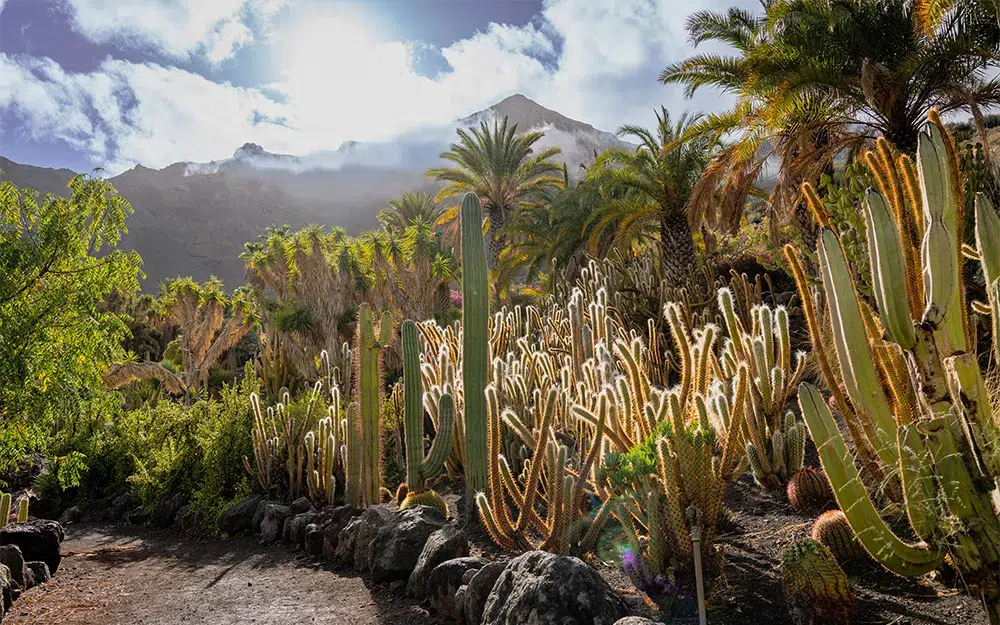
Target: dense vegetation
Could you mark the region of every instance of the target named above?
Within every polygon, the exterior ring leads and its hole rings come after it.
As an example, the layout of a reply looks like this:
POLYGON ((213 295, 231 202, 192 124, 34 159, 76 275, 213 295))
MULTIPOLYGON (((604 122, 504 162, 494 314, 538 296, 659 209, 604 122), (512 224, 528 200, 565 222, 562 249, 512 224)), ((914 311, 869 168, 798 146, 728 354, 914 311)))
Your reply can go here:
POLYGON ((501 550, 538 549, 589 557, 604 537, 613 536, 635 586, 663 604, 694 589, 696 558, 710 584, 726 566, 716 539, 726 519, 725 492, 742 475, 800 508, 832 498, 843 513, 819 517, 810 542, 789 546, 784 567, 789 601, 805 610, 831 609, 815 622, 849 622, 854 600, 836 560, 870 558, 902 577, 945 571, 983 601, 991 623, 1000 623, 1000 517, 994 500, 1000 477, 1000 187, 986 133, 997 121, 981 111, 1000 100, 1000 83, 987 77, 1000 51, 1000 23, 991 3, 851 0, 772 0, 757 14, 739 10, 697 13, 687 22, 692 42, 727 42, 732 56, 698 55, 665 69, 661 79, 694 90, 711 84, 737 95, 732 111, 703 116, 658 111, 656 128, 622 127, 639 147, 605 151, 583 172, 567 172, 556 149, 533 151, 541 133, 522 133, 505 119, 462 132, 444 158, 453 164, 426 173, 445 183, 437 197, 412 193, 390 201, 379 217, 382 228, 352 238, 340 229, 273 227, 245 247, 247 284, 227 293, 219 282, 175 278, 156 297, 138 295, 139 257, 115 247, 131 207, 100 179, 74 178, 70 199, 44 198, 0 184, 0 486, 24 493, 41 514, 131 490, 149 509, 166 496, 183 495, 202 532, 213 532, 223 506, 251 493, 369 506, 394 495, 401 507, 425 503, 449 510, 434 486, 444 473, 466 480, 465 523, 481 525, 501 550), (764 192, 765 161, 780 158, 776 185, 764 192), (940 113, 964 110, 973 121, 944 126, 940 113), (833 576, 825 589, 797 583, 813 575, 833 576), (822 466, 805 466, 814 446, 822 466))

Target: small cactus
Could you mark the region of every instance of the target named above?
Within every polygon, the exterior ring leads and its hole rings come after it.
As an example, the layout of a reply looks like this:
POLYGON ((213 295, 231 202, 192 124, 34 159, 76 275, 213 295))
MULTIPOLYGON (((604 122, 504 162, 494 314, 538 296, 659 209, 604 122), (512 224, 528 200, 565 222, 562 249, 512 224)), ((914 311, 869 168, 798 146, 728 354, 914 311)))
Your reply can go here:
POLYGON ((799 471, 790 479, 786 489, 787 498, 792 507, 801 512, 819 510, 830 504, 834 499, 833 493, 825 474, 811 467, 807 467, 799 471))
POLYGON ((423 489, 418 491, 409 492, 400 506, 400 509, 405 509, 414 506, 424 505, 433 507, 439 510, 446 519, 448 516, 447 504, 439 494, 432 489, 423 489))
POLYGON ((28 521, 29 513, 29 501, 27 496, 25 496, 20 499, 18 504, 17 523, 25 523, 28 521))
POLYGON ((0 494, 0 528, 4 527, 8 524, 12 501, 12 496, 8 493, 0 494))
POLYGON ((397 505, 401 505, 407 496, 408 494, 408 487, 406 482, 401 482, 397 488, 395 496, 395 500, 397 505))
POLYGON ((786 549, 783 555, 781 570, 783 584, 792 619, 798 625, 850 625, 853 621, 856 605, 855 596, 846 576, 827 547, 813 539, 804 539, 793 544, 786 549))
POLYGON ((811 532, 812 539, 821 543, 829 549, 837 561, 842 564, 852 561, 860 561, 866 559, 866 553, 856 537, 844 513, 839 509, 825 512, 818 517, 814 523, 811 532))

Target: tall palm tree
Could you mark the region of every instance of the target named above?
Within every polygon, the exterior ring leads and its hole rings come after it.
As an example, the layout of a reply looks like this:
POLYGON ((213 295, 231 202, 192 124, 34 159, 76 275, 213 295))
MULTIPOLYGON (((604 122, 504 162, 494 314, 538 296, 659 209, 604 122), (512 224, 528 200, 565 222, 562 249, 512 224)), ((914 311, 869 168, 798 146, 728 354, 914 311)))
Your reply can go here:
POLYGON ((424 192, 404 192, 400 198, 387 200, 389 207, 381 210, 378 215, 379 222, 386 228, 401 232, 418 221, 422 221, 433 224, 441 217, 442 210, 432 194, 424 192))
MULTIPOLYGON (((436 202, 473 192, 479 196, 489 222, 488 251, 490 266, 494 268, 505 243, 502 231, 508 219, 517 208, 535 202, 545 189, 562 185, 561 167, 550 159, 560 153, 559 148, 546 148, 535 154, 534 146, 543 136, 543 132, 528 132, 517 136, 517 124, 508 124, 508 118, 495 121, 492 129, 483 121, 478 128, 458 129, 459 142, 451 145, 449 150, 441 154, 441 158, 451 161, 457 167, 439 167, 428 170, 425 175, 447 183, 436 196, 436 202)), ((443 213, 439 224, 456 223, 459 207, 454 206, 443 213)))
POLYGON ((661 261, 665 277, 673 284, 679 284, 689 275, 688 266, 696 259, 692 230, 706 224, 724 229, 738 221, 739 210, 719 211, 716 202, 692 203, 692 193, 717 149, 717 139, 706 135, 695 137, 688 141, 679 141, 700 118, 684 114, 674 123, 665 108, 660 107, 655 131, 629 124, 620 128, 617 134, 638 140, 639 146, 633 150, 621 148, 611 149, 601 153, 586 175, 588 179, 599 184, 607 201, 592 217, 591 240, 610 234, 615 244, 629 246, 651 235, 658 236, 661 261))
POLYGON ((768 157, 775 155, 782 157, 771 203, 787 213, 799 206, 798 184, 830 169, 837 154, 855 154, 878 136, 885 136, 904 151, 914 151, 919 129, 928 109, 935 107, 944 112, 965 109, 980 119, 980 108, 1000 102, 1000 82, 987 76, 988 67, 995 63, 1000 32, 995 19, 981 11, 957 10, 936 14, 935 26, 929 29, 919 10, 926 0, 762 0, 763 15, 734 7, 725 12, 701 11, 690 16, 686 27, 695 46, 706 41, 723 42, 735 50, 733 55, 699 54, 666 68, 659 78, 665 84, 685 84, 688 96, 708 85, 737 97, 732 109, 703 119, 685 137, 701 134, 736 136, 735 142, 717 156, 695 193, 697 203, 721 187, 729 203, 743 202, 750 187, 746 180, 758 178, 768 157))

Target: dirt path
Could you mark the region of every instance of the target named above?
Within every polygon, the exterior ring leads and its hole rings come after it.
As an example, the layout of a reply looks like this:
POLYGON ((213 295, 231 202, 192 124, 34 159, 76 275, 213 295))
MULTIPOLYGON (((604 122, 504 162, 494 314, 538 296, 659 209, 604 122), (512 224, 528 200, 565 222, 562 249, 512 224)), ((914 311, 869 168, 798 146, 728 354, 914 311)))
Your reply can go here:
POLYGON ((201 541, 179 533, 126 526, 80 525, 68 527, 63 549, 65 556, 55 579, 26 593, 17 601, 4 625, 99 625, 216 625, 329 623, 339 625, 429 625, 434 622, 422 609, 398 598, 386 588, 368 586, 353 570, 339 572, 279 547, 260 548, 251 537, 201 541))

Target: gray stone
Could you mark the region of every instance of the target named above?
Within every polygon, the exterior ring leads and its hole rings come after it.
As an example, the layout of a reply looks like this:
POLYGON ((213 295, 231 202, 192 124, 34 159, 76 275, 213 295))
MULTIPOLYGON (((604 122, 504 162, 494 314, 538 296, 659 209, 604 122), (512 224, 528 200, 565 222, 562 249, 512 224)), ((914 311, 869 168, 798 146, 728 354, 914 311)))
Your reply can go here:
POLYGON ((454 619, 458 625, 466 625, 466 612, 465 607, 466 601, 467 585, 462 584, 457 590, 454 597, 454 619))
POLYGON ((185 505, 186 501, 184 495, 178 493, 172 496, 163 496, 157 503, 152 513, 150 520, 155 527, 164 528, 168 527, 173 524, 177 512, 185 505))
POLYGON ((81 515, 80 522, 87 523, 99 523, 109 520, 111 507, 114 501, 110 498, 103 498, 92 501, 84 507, 81 515))
POLYGON ((4 565, 0 563, 0 618, 9 611, 15 597, 15 593, 11 577, 10 570, 4 565))
POLYGON ((474 576, 478 573, 479 569, 470 569, 466 571, 463 575, 462 580, 462 584, 465 585, 469 584, 474 576))
POLYGON ((53 574, 57 572, 61 559, 60 544, 64 538, 63 527, 55 521, 36 519, 22 524, 12 524, 0 529, 0 545, 17 545, 20 549, 26 562, 40 560, 46 563, 53 574))
POLYGON ((59 521, 63 526, 71 523, 80 523, 84 512, 79 506, 74 506, 65 510, 59 517, 59 521))
POLYGON ((614 625, 663 625, 663 623, 658 621, 653 621, 646 618, 635 616, 630 616, 621 619, 615 622, 614 625))
POLYGON ((145 510, 137 509, 126 514, 126 520, 133 525, 144 525, 150 521, 151 517, 151 513, 145 510))
POLYGON ((22 589, 27 589, 26 576, 27 569, 24 557, 20 548, 16 545, 4 545, 0 547, 0 563, 8 568, 10 579, 22 589))
POLYGON ((334 508, 331 512, 329 521, 325 526, 324 532, 323 557, 335 557, 337 549, 340 533, 350 520, 360 515, 362 511, 352 505, 348 504, 334 508))
POLYGON ((455 594, 461 585, 462 578, 467 571, 474 569, 480 569, 489 561, 478 557, 461 557, 443 562, 434 568, 426 583, 427 600, 432 611, 440 617, 445 619, 452 620, 456 618, 458 613, 458 607, 455 600, 455 594))
POLYGON ((475 573, 468 582, 464 599, 465 621, 467 625, 481 625, 483 612, 488 598, 496 582, 508 565, 510 561, 500 561, 487 563, 475 573))
POLYGON ((318 518, 320 514, 313 512, 305 512, 292 517, 286 524, 286 532, 288 535, 287 543, 297 548, 304 546, 306 529, 308 525, 313 524, 318 518))
POLYGON ((131 512, 138 508, 140 504, 139 500, 131 493, 125 493, 115 498, 112 503, 109 512, 109 519, 113 521, 123 520, 131 512))
POLYGON ((434 568, 443 562, 469 555, 469 544, 465 533, 454 525, 449 524, 431 534, 426 541, 407 584, 406 595, 413 598, 421 598, 426 594, 426 582, 434 568))
POLYGON ((289 507, 273 503, 268 503, 265 507, 261 523, 260 541, 265 544, 273 543, 277 541, 281 538, 287 519, 291 517, 291 512, 289 507))
POLYGON ((428 506, 415 506, 396 512, 380 529, 369 547, 372 578, 375 583, 397 580, 407 580, 416 565, 425 544, 431 534, 445 526, 446 520, 438 509, 428 506))
POLYGON ((45 583, 51 579, 51 574, 46 563, 39 561, 26 562, 26 566, 30 571, 33 576, 34 585, 45 583))
POLYGON ((324 526, 315 523, 307 526, 305 532, 305 548, 308 554, 312 556, 319 556, 323 554, 324 538, 324 526))
POLYGON ((218 526, 220 532, 232 536, 253 531, 255 514, 262 500, 261 496, 253 496, 226 508, 219 517, 218 526))
POLYGON ((536 625, 612 625, 625 615, 624 603, 597 572, 575 557, 561 556, 541 551, 531 551, 514 558, 496 582, 487 600, 482 621, 486 625, 522 625, 527 622, 536 625))
POLYGON ((266 509, 269 504, 276 503, 265 500, 262 500, 258 505, 255 511, 252 522, 252 532, 258 535, 261 531, 261 525, 266 509))
POLYGON ((180 508, 175 516, 174 523, 175 527, 184 532, 193 532, 200 525, 202 518, 201 509, 189 504, 180 508))
POLYGON ((357 534, 353 560, 356 569, 363 572, 370 569, 370 546, 380 529, 392 516, 392 511, 387 505, 381 504, 367 508, 361 516, 361 522, 357 534))
POLYGON ((353 563, 354 553, 356 545, 357 534, 360 528, 361 521, 360 517, 354 517, 348 521, 344 528, 340 531, 336 548, 334 553, 335 557, 347 563, 353 563))
POLYGON ((291 503, 289 507, 293 515, 295 515, 310 511, 312 507, 311 501, 306 497, 300 497, 291 503))

